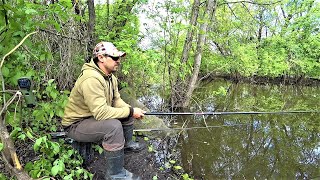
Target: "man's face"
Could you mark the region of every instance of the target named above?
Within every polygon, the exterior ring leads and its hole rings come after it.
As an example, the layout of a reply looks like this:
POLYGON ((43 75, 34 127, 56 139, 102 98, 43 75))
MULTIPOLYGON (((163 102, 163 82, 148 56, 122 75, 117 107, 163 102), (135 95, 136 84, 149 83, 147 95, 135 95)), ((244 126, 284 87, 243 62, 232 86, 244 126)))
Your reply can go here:
POLYGON ((118 57, 106 56, 108 55, 104 56, 105 60, 104 65, 107 71, 110 73, 117 71, 120 65, 120 57, 118 57))

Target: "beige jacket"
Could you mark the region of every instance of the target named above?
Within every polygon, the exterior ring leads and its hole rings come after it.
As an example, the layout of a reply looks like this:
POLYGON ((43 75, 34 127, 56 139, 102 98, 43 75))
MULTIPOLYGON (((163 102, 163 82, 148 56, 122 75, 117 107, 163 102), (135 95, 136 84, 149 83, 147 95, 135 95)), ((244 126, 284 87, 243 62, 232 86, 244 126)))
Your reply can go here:
POLYGON ((77 80, 73 89, 72 90, 68 100, 69 100, 65 108, 64 115, 62 122, 62 126, 68 126, 86 117, 93 116, 97 120, 105 120, 113 118, 124 118, 129 117, 132 113, 132 108, 126 103, 121 99, 118 89, 118 85, 117 78, 112 74, 108 76, 92 61, 89 63, 85 63, 82 68, 82 72, 77 80))

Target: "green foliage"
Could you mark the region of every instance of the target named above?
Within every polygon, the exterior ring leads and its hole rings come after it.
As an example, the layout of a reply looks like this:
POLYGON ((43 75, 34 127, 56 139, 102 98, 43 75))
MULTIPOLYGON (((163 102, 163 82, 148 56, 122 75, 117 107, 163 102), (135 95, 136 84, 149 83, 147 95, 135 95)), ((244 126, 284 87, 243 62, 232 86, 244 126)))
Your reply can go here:
POLYGON ((94 145, 93 147, 95 151, 99 152, 99 154, 102 154, 104 150, 101 146, 98 145, 94 145))
MULTIPOLYGON (((158 66, 156 72, 161 74, 160 78, 158 82, 164 85, 168 85, 169 82, 174 80, 178 77, 185 80, 185 77, 191 73, 192 61, 189 61, 186 63, 181 63, 180 59, 184 43, 184 39, 188 29, 195 27, 190 27, 186 24, 182 23, 190 7, 188 2, 183 2, 175 1, 169 0, 171 1, 157 2, 153 9, 145 9, 147 18, 151 18, 152 24, 145 23, 144 26, 146 33, 146 38, 152 38, 152 42, 147 49, 158 49, 160 57, 156 63, 158 66), (158 34, 155 38, 152 34, 158 34), (168 79, 170 81, 163 81, 168 79)), ((192 59, 192 54, 190 54, 190 60, 192 59)))
POLYGON ((32 114, 34 118, 34 121, 32 121, 32 127, 38 131, 43 130, 52 132, 57 130, 57 118, 62 118, 64 112, 64 108, 67 102, 68 98, 69 91, 65 91, 61 92, 57 89, 57 86, 55 82, 54 84, 54 79, 50 79, 45 85, 44 83, 44 90, 40 93, 37 94, 38 98, 40 99, 38 103, 38 106, 34 109, 32 114))
POLYGON ((123 8, 122 12, 118 12, 125 6, 130 7, 132 2, 126 2, 125 4, 121 4, 118 2, 109 5, 103 4, 98 4, 96 7, 97 24, 96 25, 96 33, 98 36, 98 41, 110 41, 114 43, 119 49, 126 52, 126 57, 121 60, 121 71, 117 73, 117 75, 121 81, 121 86, 123 87, 128 86, 137 88, 135 92, 141 92, 139 89, 143 86, 145 87, 147 84, 152 83, 159 82, 159 73, 161 73, 159 68, 162 58, 159 52, 151 49, 144 51, 138 46, 140 37, 139 32, 139 26, 140 22, 137 15, 138 12, 133 8, 133 13, 128 13, 123 8), (121 26, 117 24, 121 22, 125 19, 125 24, 121 26), (120 15, 116 13, 122 13, 120 15), (115 26, 110 26, 113 24, 115 26))
POLYGON ((259 53, 260 53, 261 60, 260 61, 259 74, 263 76, 277 77, 282 75, 283 73, 287 73, 289 68, 289 63, 286 61, 287 57, 286 48, 281 45, 285 44, 284 40, 280 37, 275 36, 269 40, 265 40, 266 47, 262 48, 259 53))
POLYGON ((226 89, 223 87, 221 85, 217 91, 213 91, 213 95, 218 96, 218 95, 221 96, 226 96, 227 94, 227 89, 226 89))
MULTIPOLYGON (((16 45, 20 42, 23 37, 27 34, 34 31, 38 31, 39 32, 26 40, 23 45, 11 54, 6 60, 6 62, 3 67, 3 73, 5 80, 7 86, 12 87, 17 85, 17 79, 23 76, 33 76, 33 80, 38 84, 43 80, 49 79, 51 77, 55 77, 60 70, 60 68, 48 70, 49 67, 59 67, 59 61, 56 59, 60 59, 62 50, 54 49, 54 48, 60 45, 55 44, 55 38, 51 43, 48 35, 43 32, 47 30, 51 32, 51 34, 60 33, 71 20, 80 21, 79 16, 75 15, 70 1, 60 1, 53 4, 43 5, 40 3, 36 3, 20 0, 14 0, 10 1, 5 1, 1 2, 0 7, 2 13, 0 15, 2 23, 0 28, 1 32, 0 41, 0 54, 6 54, 16 45)), ((74 53, 75 55, 80 53, 74 53)))
MULTIPOLYGON (((25 35, 38 29, 38 33, 26 40, 23 45, 12 53, 5 61, 2 70, 6 87, 16 89, 18 79, 24 76, 33 77, 34 87, 38 101, 38 106, 34 109, 23 109, 22 113, 16 104, 12 104, 8 109, 6 122, 13 127, 10 136, 15 140, 20 140, 35 139, 35 134, 44 134, 49 131, 57 131, 57 119, 63 116, 64 105, 66 104, 68 91, 60 91, 58 85, 49 77, 55 77, 59 71, 59 61, 62 51, 58 51, 51 46, 54 42, 48 42, 42 30, 48 30, 54 33, 62 33, 66 24, 74 20, 78 21, 82 20, 78 16, 73 14, 73 8, 70 1, 60 1, 57 3, 45 5, 28 1, 17 0, 0 2, 0 20, 1 24, 0 29, 0 54, 4 55, 20 42, 25 35), (30 125, 33 130, 21 130, 21 124, 30 125)), ((33 178, 39 178, 45 176, 69 179, 88 179, 93 177, 88 172, 81 168, 82 160, 72 149, 61 142, 57 143, 48 140, 45 135, 35 141, 34 148, 40 155, 40 159, 36 161, 28 163, 25 168, 33 178)), ((62 79, 59 79, 60 84, 62 79)), ((1 104, 3 100, 1 97, 1 104)))
POLYGON ((186 173, 181 175, 183 179, 184 180, 192 180, 194 179, 190 178, 188 174, 186 173))
POLYGON ((148 152, 155 152, 155 147, 154 149, 153 145, 149 145, 148 148, 148 152))
MULTIPOLYGON (((8 180, 8 178, 2 173, 0 173, 0 179, 3 180, 8 180)), ((12 178, 10 178, 10 180, 14 179, 12 178)))
MULTIPOLYGON (((48 4, 43 1, 8 0, 0 2, 0 54, 5 55, 27 34, 34 31, 39 32, 25 41, 23 45, 7 58, 1 70, 4 77, 5 85, 8 89, 17 89, 17 79, 23 76, 33 77, 38 103, 36 109, 20 111, 14 103, 10 106, 6 115, 6 123, 12 126, 11 137, 15 140, 35 139, 35 135, 58 130, 57 120, 62 117, 69 91, 62 91, 71 87, 78 74, 86 52, 86 34, 85 27, 88 20, 88 12, 78 15, 74 13, 74 7, 69 0, 61 0, 48 4), (33 130, 24 130, 19 126, 24 123, 33 130)), ((270 77, 291 76, 313 77, 319 78, 320 67, 319 63, 320 51, 319 21, 320 13, 319 3, 311 0, 303 1, 295 1, 287 0, 265 6, 254 4, 249 6, 245 3, 223 4, 218 6, 212 20, 202 56, 201 74, 212 73, 234 75, 249 77, 257 75, 270 77), (285 17, 279 12, 280 6, 283 8, 285 17), (262 37, 257 37, 261 26, 262 37)), ((194 27, 188 25, 192 6, 187 1, 173 0, 155 3, 153 10, 146 6, 138 6, 149 3, 143 0, 134 5, 134 1, 125 2, 117 1, 108 5, 104 4, 96 4, 96 20, 95 33, 98 41, 102 40, 114 42, 118 48, 128 53, 126 58, 121 60, 122 65, 121 70, 117 75, 124 86, 136 87, 135 92, 142 93, 144 88, 151 84, 159 84, 166 88, 174 83, 178 78, 182 81, 188 80, 188 76, 192 74, 194 50, 196 46, 199 24, 206 20, 199 16, 198 25, 194 27), (194 39, 190 53, 186 63, 180 61, 186 34, 189 29, 194 29, 194 39), (144 12, 151 21, 151 25, 140 19, 140 12, 144 12), (141 23, 147 30, 141 33, 141 23), (149 42, 145 43, 141 39, 149 37, 149 42)), ((88 174, 80 167, 80 160, 72 161, 77 155, 61 143, 51 142, 44 136, 36 140, 34 148, 42 157, 37 161, 28 163, 26 168, 33 177, 54 176, 58 178, 73 179, 89 178, 88 174)), ((280 109, 288 104, 281 102, 281 97, 265 95, 256 100, 254 96, 249 96, 248 90, 233 104, 235 108, 251 109, 259 107, 263 109, 280 109)), ((229 84, 216 88, 208 98, 219 100, 226 99, 229 92, 229 84)), ((320 125, 307 123, 301 125, 304 130, 314 129, 320 125)), ((305 104, 301 101, 300 106, 296 105, 291 109, 308 108, 310 104, 305 104)), ((200 5, 200 15, 206 6, 200 5)), ((182 179, 189 179, 189 174, 184 174, 182 179)), ((154 147, 148 146, 149 151, 154 153, 154 147)), ((270 91, 279 92, 277 88, 270 91)), ((270 1, 258 1, 266 3, 270 1)), ((2 95, 0 100, 3 104, 2 95)), ((313 105, 318 104, 316 100, 313 105)))
POLYGON ((25 167, 25 170, 27 170, 32 178, 39 178, 45 176, 51 176, 59 178, 68 179, 92 179, 93 175, 86 170, 81 168, 82 160, 79 154, 76 153, 71 147, 66 145, 61 142, 55 142, 48 140, 48 136, 44 136, 37 138, 34 147, 35 152, 41 153, 39 155, 40 159, 33 162, 28 162, 25 167))
POLYGON ((208 41, 212 41, 216 44, 203 53, 205 53, 203 64, 201 65, 203 73, 212 72, 216 72, 226 74, 238 74, 245 77, 250 76, 257 75, 269 77, 279 77, 285 75, 296 76, 313 77, 317 78, 319 75, 319 63, 317 59, 320 55, 319 40, 319 28, 318 28, 320 14, 319 11, 319 3, 312 1, 302 1, 298 3, 294 1, 283 1, 281 5, 276 3, 267 7, 248 8, 248 6, 236 4, 231 7, 227 5, 219 7, 216 12, 217 22, 214 31, 210 32, 210 37, 208 41), (284 13, 289 14, 291 17, 284 18, 275 9, 281 7, 283 7, 284 13), (256 32, 262 25, 263 27, 260 39, 258 39, 256 32), (278 22, 279 18, 283 20, 278 22))

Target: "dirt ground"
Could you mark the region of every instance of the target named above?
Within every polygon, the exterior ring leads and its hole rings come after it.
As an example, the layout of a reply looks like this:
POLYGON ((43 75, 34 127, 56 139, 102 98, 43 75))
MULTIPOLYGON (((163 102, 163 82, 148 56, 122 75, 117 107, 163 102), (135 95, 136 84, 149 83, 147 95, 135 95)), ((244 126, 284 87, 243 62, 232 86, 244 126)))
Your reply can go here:
MULTIPOLYGON (((166 145, 160 142, 155 140, 153 141, 145 142, 142 138, 138 138, 140 143, 145 143, 147 147, 143 150, 139 152, 125 152, 125 168, 131 172, 140 176, 142 180, 149 180, 156 179, 160 180, 175 179, 179 179, 179 172, 174 172, 171 168, 165 169, 164 166, 164 159, 166 150, 166 145), (154 149, 157 153, 153 152, 149 152, 148 147, 151 143, 155 149, 154 149)), ((93 179, 98 180, 103 179, 104 172, 103 165, 105 161, 99 154, 95 154, 95 158, 94 162, 90 163, 89 167, 87 169, 91 172, 95 174, 93 179)))

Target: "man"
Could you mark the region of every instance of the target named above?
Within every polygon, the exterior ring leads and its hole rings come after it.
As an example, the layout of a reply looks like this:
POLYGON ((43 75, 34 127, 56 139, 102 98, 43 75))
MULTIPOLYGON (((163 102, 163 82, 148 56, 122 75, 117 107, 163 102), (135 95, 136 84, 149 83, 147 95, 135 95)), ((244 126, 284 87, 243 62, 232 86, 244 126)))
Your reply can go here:
POLYGON ((68 103, 66 107, 62 123, 68 133, 68 136, 78 142, 101 142, 106 154, 107 159, 106 170, 107 172, 106 179, 131 179, 133 174, 123 168, 124 162, 124 149, 135 151, 141 150, 144 146, 136 142, 132 141, 134 119, 143 119, 145 111, 139 108, 133 108, 122 100, 118 91, 118 84, 117 79, 112 73, 118 69, 121 59, 126 53, 118 50, 111 42, 100 42, 95 47, 93 51, 93 57, 89 63, 85 63, 82 68, 81 73, 76 82, 74 87, 71 92, 68 103))

